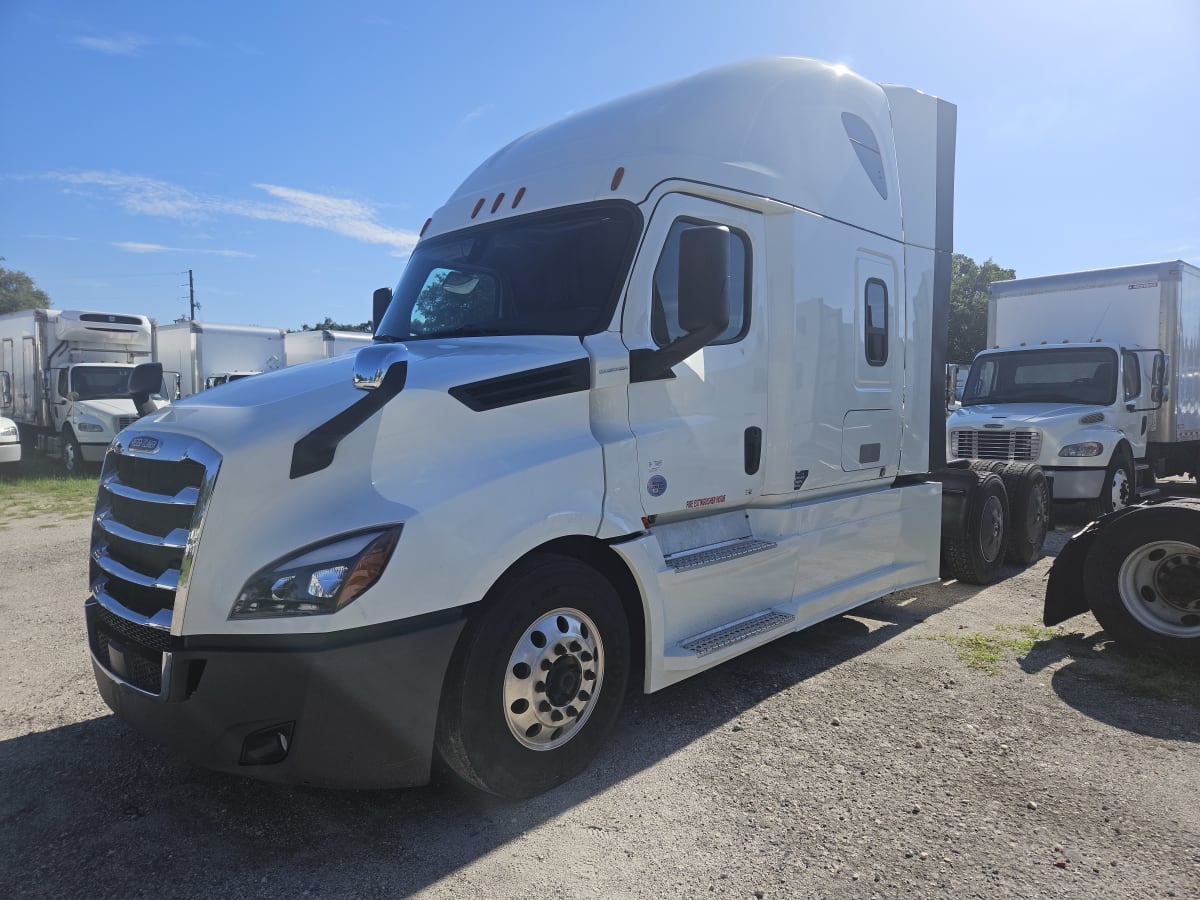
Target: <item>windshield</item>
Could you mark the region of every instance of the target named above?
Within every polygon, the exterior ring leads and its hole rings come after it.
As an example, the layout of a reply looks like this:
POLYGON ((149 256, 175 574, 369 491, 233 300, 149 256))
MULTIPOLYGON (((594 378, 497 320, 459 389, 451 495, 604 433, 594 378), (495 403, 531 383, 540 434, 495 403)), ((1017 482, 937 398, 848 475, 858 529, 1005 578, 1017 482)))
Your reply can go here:
POLYGON ((995 353, 977 358, 971 368, 962 399, 963 406, 992 403, 1046 402, 1111 405, 1116 399, 1117 354, 1110 348, 1098 347, 1036 349, 995 353))
MULTIPOLYGON (((89 365, 72 367, 70 374, 70 389, 78 400, 129 399, 129 382, 132 366, 101 366, 89 365)), ((154 399, 161 401, 167 397, 166 382, 168 376, 164 373, 164 382, 160 384, 159 390, 153 395, 154 399)))
POLYGON ((411 258, 376 333, 376 341, 423 339, 436 337, 529 334, 587 335, 604 330, 611 320, 632 254, 640 218, 635 208, 626 204, 599 204, 546 214, 539 214, 440 237, 420 245, 411 258))

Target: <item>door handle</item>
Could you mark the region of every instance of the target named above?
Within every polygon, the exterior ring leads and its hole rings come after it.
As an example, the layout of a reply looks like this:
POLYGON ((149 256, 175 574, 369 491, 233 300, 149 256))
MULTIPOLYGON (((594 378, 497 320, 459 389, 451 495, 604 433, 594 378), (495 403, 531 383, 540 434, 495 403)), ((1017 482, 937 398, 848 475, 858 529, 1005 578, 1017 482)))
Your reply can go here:
POLYGON ((744 470, 747 475, 753 475, 758 472, 761 461, 762 437, 762 429, 754 425, 744 430, 744 470))

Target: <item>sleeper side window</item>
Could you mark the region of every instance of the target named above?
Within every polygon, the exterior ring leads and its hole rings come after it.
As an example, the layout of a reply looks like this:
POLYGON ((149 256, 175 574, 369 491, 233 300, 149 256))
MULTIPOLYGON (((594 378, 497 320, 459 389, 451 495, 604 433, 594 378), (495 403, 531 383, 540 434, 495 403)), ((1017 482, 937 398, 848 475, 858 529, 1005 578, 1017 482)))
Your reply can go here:
POLYGON ((885 365, 888 358, 888 308, 887 287, 881 280, 872 278, 866 282, 864 297, 864 342, 866 359, 869 365, 877 367, 885 365))
MULTIPOLYGON (((651 314, 651 332, 656 343, 662 348, 687 333, 678 322, 679 252, 680 235, 688 229, 717 223, 682 218, 673 222, 654 274, 651 314)), ((729 292, 730 316, 729 325, 721 335, 709 344, 733 343, 743 338, 749 325, 750 269, 750 252, 748 238, 740 232, 729 230, 730 283, 729 292)))

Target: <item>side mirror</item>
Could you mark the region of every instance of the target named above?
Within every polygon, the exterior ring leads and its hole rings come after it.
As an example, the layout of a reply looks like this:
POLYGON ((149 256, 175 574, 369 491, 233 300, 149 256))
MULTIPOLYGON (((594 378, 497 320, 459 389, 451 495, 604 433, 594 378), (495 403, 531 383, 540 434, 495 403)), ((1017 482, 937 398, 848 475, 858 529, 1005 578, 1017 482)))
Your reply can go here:
POLYGON ((139 417, 155 412, 158 408, 156 403, 151 399, 151 395, 159 391, 163 383, 163 367, 161 363, 143 363, 135 367, 130 374, 128 390, 139 417))
POLYGON ((393 293, 391 289, 386 287, 382 287, 373 291, 372 332, 377 331, 380 323, 387 310, 392 298, 393 293))
POLYGON ((712 329, 715 337, 728 327, 730 312, 729 292, 730 262, 729 248, 730 232, 726 226, 704 226, 688 229, 680 234, 679 259, 679 306, 678 313, 680 326, 689 334, 705 329, 712 329))

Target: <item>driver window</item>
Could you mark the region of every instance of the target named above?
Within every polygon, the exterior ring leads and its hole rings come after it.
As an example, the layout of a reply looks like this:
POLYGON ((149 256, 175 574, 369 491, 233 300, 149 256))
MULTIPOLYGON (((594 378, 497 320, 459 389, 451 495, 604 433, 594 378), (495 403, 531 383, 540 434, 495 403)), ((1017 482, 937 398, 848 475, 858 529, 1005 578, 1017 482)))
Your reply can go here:
POLYGON ((65 369, 59 370, 58 387, 58 394, 62 397, 66 397, 70 391, 68 376, 69 370, 65 369))
POLYGON ((1140 379, 1141 381, 1140 362, 1136 354, 1130 353, 1123 353, 1123 375, 1124 397, 1126 401, 1131 400, 1139 396, 1141 392, 1140 379))
MULTIPOLYGON (((705 225, 720 224, 688 219, 678 219, 672 225, 654 274, 651 314, 651 333, 657 345, 663 348, 686 334, 678 319, 679 250, 680 234, 689 229, 705 225)), ((712 344, 731 343, 741 339, 746 333, 749 317, 748 299, 750 295, 748 239, 741 232, 729 230, 730 286, 730 315, 729 326, 712 344)))

